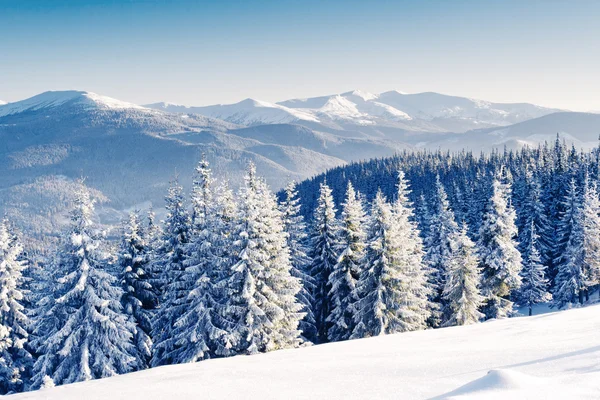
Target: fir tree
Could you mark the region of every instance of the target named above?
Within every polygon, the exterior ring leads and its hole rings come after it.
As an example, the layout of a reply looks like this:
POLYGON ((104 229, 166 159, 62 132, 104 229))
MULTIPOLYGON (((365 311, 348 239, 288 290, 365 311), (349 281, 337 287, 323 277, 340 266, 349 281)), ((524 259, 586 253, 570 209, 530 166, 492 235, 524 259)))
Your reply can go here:
POLYGON ((516 241, 517 231, 515 224, 516 214, 510 202, 510 184, 501 182, 500 176, 493 181, 493 194, 488 203, 479 234, 479 239, 477 245, 481 263, 482 275, 482 293, 486 298, 486 303, 483 310, 487 318, 501 318, 509 316, 513 313, 513 303, 510 299, 513 294, 521 285, 520 273, 522 268, 522 262, 521 255, 518 250, 516 241))
POLYGON ((332 195, 332 192, 325 182, 320 185, 320 193, 317 207, 314 212, 313 222, 311 236, 311 275, 315 280, 314 305, 317 333, 317 342, 322 343, 327 341, 329 328, 330 324, 326 321, 333 307, 330 303, 328 295, 331 289, 329 282, 329 277, 337 263, 338 256, 337 251, 337 244, 339 240, 339 224, 336 218, 336 211, 332 195))
POLYGON ((434 306, 429 300, 431 293, 431 289, 428 283, 428 276, 429 272, 424 261, 424 254, 421 236, 414 218, 413 206, 408 197, 411 193, 408 182, 403 171, 399 169, 396 190, 396 200, 393 205, 393 221, 395 233, 398 237, 401 246, 398 252, 398 264, 401 268, 403 276, 401 280, 402 298, 398 310, 402 323, 400 327, 401 331, 412 331, 426 328, 426 322, 431 316, 434 306))
POLYGON ((161 275, 157 285, 161 292, 160 305, 153 322, 152 337, 154 344, 153 356, 151 362, 152 366, 166 365, 174 363, 173 352, 179 344, 174 340, 173 331, 175 322, 185 311, 186 300, 191 289, 189 282, 184 275, 187 244, 190 242, 191 231, 190 218, 184 204, 183 189, 175 179, 171 184, 166 200, 167 215, 164 225, 160 246, 157 251, 154 270, 161 275))
POLYGON ((185 301, 182 315, 176 320, 172 334, 175 347, 171 355, 175 363, 193 362, 208 358, 232 355, 224 340, 227 334, 220 318, 222 311, 221 303, 228 299, 220 299, 220 287, 224 278, 220 270, 225 266, 222 260, 225 248, 230 246, 222 240, 220 227, 221 223, 218 210, 222 207, 221 195, 216 195, 213 183, 212 173, 206 160, 202 160, 197 169, 197 177, 194 183, 192 199, 194 210, 194 236, 187 248, 188 259, 183 262, 186 266, 184 277, 191 289, 185 301))
POLYGON ((582 195, 578 195, 575 183, 572 179, 564 206, 565 210, 560 226, 563 240, 566 244, 562 255, 558 260, 558 271, 555 287, 555 304, 560 308, 577 301, 577 296, 580 303, 584 303, 584 296, 588 295, 588 290, 597 284, 600 274, 600 202, 595 184, 591 184, 586 174, 582 195))
POLYGON ((596 183, 591 182, 586 172, 584 183, 584 189, 582 202, 583 236, 583 242, 582 244, 584 253, 583 262, 583 271, 585 279, 583 290, 586 300, 589 300, 589 292, 596 286, 600 284, 600 200, 596 183))
POLYGON ((484 297, 480 295, 480 286, 481 276, 478 264, 479 264, 475 249, 475 244, 468 238, 466 224, 456 236, 452 243, 452 256, 446 270, 446 276, 444 289, 442 294, 446 304, 444 316, 443 326, 464 325, 476 323, 485 316, 478 310, 484 302, 484 297))
MULTIPOLYGON (((427 250, 425 257, 430 273, 430 278, 433 291, 432 301, 439 303, 445 301, 442 295, 445 285, 446 271, 453 256, 454 241, 459 230, 453 212, 450 208, 449 202, 446 193, 438 175, 436 181, 436 195, 430 219, 429 232, 425 242, 427 250)), ((434 310, 432 325, 437 326, 439 322, 440 315, 434 310)))
POLYGON ((563 243, 561 254, 555 261, 558 271, 555 282, 553 295, 554 299, 554 305, 562 308, 577 301, 577 297, 584 286, 585 278, 583 268, 584 257, 583 248, 583 222, 581 200, 578 194, 576 184, 574 179, 572 179, 562 204, 563 210, 558 228, 560 242, 563 243))
POLYGON ((26 292, 23 287, 24 283, 23 272, 27 267, 27 262, 21 258, 23 249, 17 237, 11 231, 7 220, 1 220, 0 225, 0 394, 14 393, 26 390, 33 362, 33 358, 28 349, 29 332, 30 322, 24 306, 26 292))
POLYGON ((397 191, 397 198, 392 209, 380 191, 376 196, 372 208, 367 239, 366 262, 365 270, 360 276, 357 286, 358 300, 355 305, 356 326, 351 337, 356 338, 422 329, 426 328, 426 322, 430 315, 431 306, 428 301, 430 291, 424 270, 422 245, 416 225, 412 220, 413 212, 407 198, 408 188, 404 175, 400 170, 397 191))
POLYGON ((136 367, 135 348, 132 342, 135 330, 135 326, 123 312, 120 300, 124 294, 114 277, 106 272, 104 262, 99 250, 99 239, 95 234, 92 222, 93 203, 86 188, 82 186, 76 194, 75 207, 71 214, 71 227, 54 266, 61 274, 55 283, 54 292, 47 303, 48 309, 43 314, 45 319, 37 323, 45 328, 41 332, 47 332, 46 336, 36 338, 35 343, 37 352, 42 355, 35 361, 33 387, 39 387, 50 378, 57 385, 107 377, 128 372, 136 367))
POLYGON ((120 271, 120 279, 124 293, 121 301, 125 312, 136 325, 134 341, 137 351, 138 364, 137 369, 143 369, 147 367, 152 355, 152 341, 151 337, 152 323, 152 312, 158 305, 158 294, 152 285, 153 279, 149 272, 150 251, 138 212, 132 212, 124 224, 118 260, 118 264, 120 271))
POLYGON ((329 301, 332 306, 331 312, 326 320, 330 325, 328 332, 329 341, 341 341, 349 338, 354 328, 354 318, 352 306, 357 300, 356 283, 360 275, 363 261, 366 235, 364 230, 365 214, 361 201, 350 182, 348 182, 345 202, 343 206, 340 231, 340 241, 339 258, 330 275, 328 284, 331 288, 329 294, 329 301))
POLYGON ((549 281, 545 278, 547 268, 541 262, 540 252, 538 250, 538 237, 536 231, 534 220, 531 220, 528 231, 529 237, 525 239, 529 246, 522 251, 523 261, 523 268, 521 273, 522 279, 522 285, 519 298, 521 305, 528 307, 529 314, 531 317, 533 306, 539 303, 550 301, 552 297, 548 291, 549 281))
POLYGON ((268 189, 265 183, 257 177, 254 164, 250 163, 245 178, 245 185, 240 190, 239 198, 240 203, 237 229, 234 231, 236 252, 226 290, 227 305, 226 318, 234 324, 229 327, 229 340, 237 354, 252 354, 300 345, 300 332, 297 327, 303 315, 300 311, 302 307, 295 298, 300 289, 299 280, 291 275, 291 264, 286 234, 283 230, 283 221, 275 197, 268 189))
POLYGON ((304 318, 300 321, 299 328, 305 341, 312 342, 316 341, 317 337, 313 308, 314 300, 312 294, 315 288, 314 281, 308 270, 310 265, 308 238, 306 231, 306 225, 303 217, 300 213, 300 200, 297 195, 296 187, 296 183, 292 181, 285 187, 285 197, 280 207, 284 225, 284 229, 287 234, 287 243, 290 253, 292 267, 291 271, 292 275, 300 280, 302 286, 297 296, 298 301, 302 306, 301 312, 305 314, 304 318))

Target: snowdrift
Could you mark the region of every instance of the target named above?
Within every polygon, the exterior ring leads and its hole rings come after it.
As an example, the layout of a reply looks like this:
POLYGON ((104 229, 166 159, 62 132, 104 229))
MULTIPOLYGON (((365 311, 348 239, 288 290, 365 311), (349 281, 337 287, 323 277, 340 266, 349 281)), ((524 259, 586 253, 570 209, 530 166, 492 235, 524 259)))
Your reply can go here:
POLYGON ((259 355, 212 360, 191 364, 162 367, 112 378, 81 383, 11 396, 15 399, 78 400, 207 399, 388 399, 596 399, 600 398, 600 304, 583 308, 534 316, 492 321, 475 325, 407 333, 275 352, 259 355))

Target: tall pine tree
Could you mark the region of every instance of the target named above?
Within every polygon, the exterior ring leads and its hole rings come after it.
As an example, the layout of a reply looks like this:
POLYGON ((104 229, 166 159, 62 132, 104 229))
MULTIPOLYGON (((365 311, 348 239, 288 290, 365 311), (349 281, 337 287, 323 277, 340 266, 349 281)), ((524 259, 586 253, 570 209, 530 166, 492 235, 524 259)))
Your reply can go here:
POLYGON ((26 313, 24 305, 27 293, 24 289, 24 283, 23 272, 28 264, 21 258, 23 249, 16 235, 12 232, 7 220, 1 220, 0 225, 0 394, 14 393, 26 390, 33 362, 33 358, 28 349, 30 321, 26 313))
POLYGON ((228 326, 230 340, 237 354, 253 354, 300 345, 300 332, 297 327, 303 315, 300 311, 302 307, 297 301, 296 296, 301 289, 299 280, 291 275, 291 264, 286 234, 283 230, 283 220, 274 195, 269 190, 263 180, 257 177, 254 164, 250 163, 245 178, 245 184, 240 190, 239 196, 240 204, 237 221, 238 225, 234 232, 236 252, 228 281, 226 297, 227 301, 226 317, 233 325, 228 326))
POLYGON ((329 277, 337 263, 338 256, 337 249, 337 244, 339 241, 339 224, 336 218, 336 211, 331 189, 326 183, 321 183, 320 188, 318 202, 317 206, 314 212, 312 229, 311 234, 311 275, 315 280, 314 305, 317 333, 317 342, 322 343, 326 342, 328 338, 328 333, 330 324, 326 321, 333 308, 329 300, 329 293, 331 289, 329 282, 329 277))
POLYGON ((353 303, 357 301, 356 283, 361 273, 361 268, 364 261, 364 253, 366 236, 364 228, 365 214, 362 203, 350 182, 348 182, 346 199, 343 205, 340 232, 339 257, 329 277, 329 287, 330 285, 329 300, 332 308, 327 320, 331 325, 328 331, 328 341, 341 341, 349 338, 355 326, 354 322, 353 303))
POLYGON ((285 197, 280 207, 284 225, 284 230, 288 233, 287 242, 290 253, 292 267, 291 271, 292 275, 300 280, 302 286, 297 296, 299 302, 302 306, 301 312, 305 314, 304 318, 300 322, 299 328, 305 341, 312 342, 317 341, 316 323, 313 309, 314 299, 312 294, 315 289, 314 281, 309 271, 310 263, 308 237, 306 230, 306 225, 303 217, 300 213, 300 200, 298 197, 296 189, 296 184, 293 180, 285 187, 285 197))
POLYGON ((483 277, 482 282, 482 294, 487 298, 483 310, 487 319, 509 317, 513 312, 513 303, 510 299, 513 294, 521 285, 520 273, 522 268, 522 260, 521 255, 517 248, 518 245, 516 241, 517 229, 515 224, 516 214, 510 202, 510 184, 501 181, 506 179, 505 171, 503 167, 500 175, 493 181, 493 193, 488 202, 479 234, 479 239, 477 245, 480 258, 483 277))
POLYGON ((47 305, 47 309, 38 324, 47 328, 41 331, 47 333, 43 336, 35 339, 36 350, 40 355, 34 366, 33 388, 39 388, 49 378, 57 385, 107 377, 128 372, 137 366, 135 347, 132 343, 136 325, 123 313, 121 302, 123 293, 115 277, 106 272, 106 266, 99 248, 101 242, 95 232, 92 220, 94 206, 87 189, 82 184, 76 193, 74 209, 71 213, 71 228, 66 236, 54 267, 60 273, 47 305))
POLYGON ((475 245, 469 238, 467 234, 467 228, 465 224, 461 231, 457 233, 452 244, 453 248, 451 257, 447 268, 445 272, 446 276, 444 288, 442 295, 445 301, 443 326, 464 325, 476 323, 485 316, 479 310, 485 298, 480 294, 480 288, 481 274, 479 268, 479 261, 476 254, 475 245))

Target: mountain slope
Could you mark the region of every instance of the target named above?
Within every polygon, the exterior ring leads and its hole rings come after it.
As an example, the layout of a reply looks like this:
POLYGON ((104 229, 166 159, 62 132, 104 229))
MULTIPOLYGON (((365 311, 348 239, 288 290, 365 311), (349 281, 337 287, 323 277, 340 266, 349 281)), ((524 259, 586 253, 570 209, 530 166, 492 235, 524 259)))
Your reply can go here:
POLYGON ((193 364, 162 367, 112 378, 70 385, 12 396, 16 399, 74 400, 83 399, 146 400, 172 398, 183 400, 201 398, 206 399, 318 399, 431 399, 564 399, 568 398, 595 399, 600 391, 600 347, 597 340, 600 323, 600 305, 537 316, 490 321, 475 325, 405 333, 256 355, 204 361, 193 364))

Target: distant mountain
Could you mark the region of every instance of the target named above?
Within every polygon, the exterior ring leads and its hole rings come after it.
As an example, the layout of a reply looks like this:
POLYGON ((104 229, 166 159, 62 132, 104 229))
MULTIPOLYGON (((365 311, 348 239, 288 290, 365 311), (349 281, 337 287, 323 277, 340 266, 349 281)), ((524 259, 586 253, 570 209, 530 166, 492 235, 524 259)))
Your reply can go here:
POLYGON ((0 105, 4 105, 8 103, 7 102, 2 100, 0 100, 0 105))
POLYGON ((468 148, 482 150, 489 150, 493 148, 503 148, 514 149, 526 146, 534 146, 540 143, 553 141, 558 133, 563 140, 570 144, 574 144, 578 148, 589 149, 598 145, 600 130, 600 114, 573 112, 558 112, 505 127, 474 130, 463 134, 442 136, 429 142, 422 147, 448 149, 456 149, 468 148))
POLYGON ((228 121, 234 123, 244 125, 276 124, 289 123, 303 120, 315 122, 319 121, 309 113, 299 110, 295 110, 279 105, 252 99, 247 99, 238 103, 226 105, 218 105, 203 107, 189 107, 164 103, 158 103, 146 105, 146 107, 169 112, 192 114, 199 114, 228 121))
POLYGON ((103 205, 100 209, 103 222, 115 223, 123 210, 154 204, 160 211, 169 180, 176 174, 189 189, 195 165, 204 152, 218 177, 229 179, 234 187, 241 181, 242 171, 249 159, 254 161, 260 174, 277 190, 291 179, 301 180, 349 161, 389 155, 408 146, 374 139, 342 137, 296 125, 284 124, 246 127, 218 119, 191 113, 170 113, 123 102, 93 93, 79 91, 45 92, 26 100, 0 106, 0 214, 8 213, 30 232, 47 233, 61 221, 61 210, 68 206, 73 185, 78 178, 85 177, 85 184, 94 189, 103 205))
POLYGON ((552 113, 560 110, 541 107, 530 104, 504 104, 434 93, 407 94, 396 91, 375 94, 357 90, 340 94, 303 99, 292 99, 275 104, 249 99, 236 104, 201 107, 186 107, 163 103, 151 104, 146 107, 172 112, 200 114, 247 126, 260 124, 295 123, 313 127, 320 126, 324 129, 353 131, 372 136, 387 136, 381 129, 394 130, 393 134, 420 132, 436 133, 449 132, 465 132, 472 129, 505 126, 552 113))

